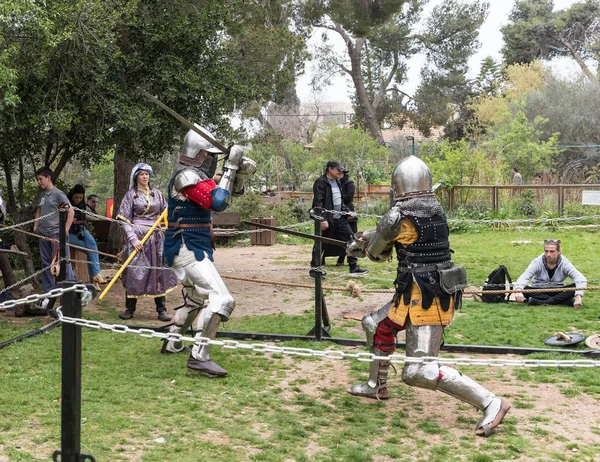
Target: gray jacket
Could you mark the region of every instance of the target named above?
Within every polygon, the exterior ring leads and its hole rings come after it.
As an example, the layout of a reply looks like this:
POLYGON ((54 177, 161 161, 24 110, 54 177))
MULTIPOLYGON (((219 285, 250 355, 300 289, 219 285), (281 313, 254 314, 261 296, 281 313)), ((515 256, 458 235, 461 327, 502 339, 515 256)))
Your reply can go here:
MULTIPOLYGON (((546 287, 551 286, 556 287, 560 287, 564 285, 564 280, 568 277, 574 281, 577 288, 583 288, 587 287, 587 280, 573 265, 567 258, 561 255, 558 259, 556 270, 552 278, 550 278, 545 265, 546 257, 542 255, 533 260, 528 267, 518 279, 515 284, 515 289, 518 290, 525 288, 529 282, 533 279, 532 284, 533 287, 546 287)), ((577 290, 574 295, 583 295, 585 291, 577 290)))

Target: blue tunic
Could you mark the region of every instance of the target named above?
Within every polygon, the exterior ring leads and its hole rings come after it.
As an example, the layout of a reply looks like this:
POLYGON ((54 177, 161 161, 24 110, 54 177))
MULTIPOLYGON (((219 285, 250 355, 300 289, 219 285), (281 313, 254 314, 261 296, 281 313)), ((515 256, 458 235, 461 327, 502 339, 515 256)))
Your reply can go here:
MULTIPOLYGON (((168 217, 169 227, 166 232, 163 257, 168 265, 173 266, 174 257, 179 254, 179 250, 184 243, 194 253, 196 260, 200 261, 204 259, 206 253, 211 261, 214 261, 211 234, 212 228, 205 225, 212 222, 211 211, 190 200, 182 201, 169 196, 168 203, 168 217), (182 228, 172 227, 175 223, 187 224, 204 224, 200 227, 182 228)), ((211 209, 218 211, 224 210, 227 206, 226 200, 230 194, 227 190, 217 187, 211 191, 213 202, 211 209)), ((167 189, 172 192, 173 181, 172 179, 167 189)))

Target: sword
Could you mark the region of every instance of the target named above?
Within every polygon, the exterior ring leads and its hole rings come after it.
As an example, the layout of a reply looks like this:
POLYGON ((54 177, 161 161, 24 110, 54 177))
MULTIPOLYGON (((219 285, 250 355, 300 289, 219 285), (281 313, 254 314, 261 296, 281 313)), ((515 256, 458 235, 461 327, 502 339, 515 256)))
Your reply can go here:
POLYGON ((283 228, 276 227, 268 225, 247 221, 243 221, 243 223, 260 228, 272 230, 306 238, 316 241, 335 246, 340 247, 347 248, 347 243, 343 241, 315 235, 311 234, 304 233, 283 228))
POLYGON ((175 118, 188 128, 194 131, 201 136, 206 140, 219 149, 224 153, 228 153, 228 149, 221 143, 214 139, 210 135, 194 124, 163 103, 158 99, 142 88, 138 87, 138 89, 142 94, 175 118))

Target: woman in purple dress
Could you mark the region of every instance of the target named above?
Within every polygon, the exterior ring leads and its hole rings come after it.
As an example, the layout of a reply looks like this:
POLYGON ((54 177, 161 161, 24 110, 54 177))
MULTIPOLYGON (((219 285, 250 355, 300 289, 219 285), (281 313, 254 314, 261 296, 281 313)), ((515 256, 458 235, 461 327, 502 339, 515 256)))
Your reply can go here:
POLYGON ((160 216, 167 206, 167 202, 159 190, 151 187, 149 180, 153 172, 151 166, 139 162, 132 170, 130 180, 130 188, 121 202, 117 219, 124 222, 124 228, 128 241, 123 253, 123 258, 127 260, 133 249, 137 249, 138 253, 123 273, 122 278, 126 293, 125 312, 118 316, 123 320, 131 319, 136 309, 137 299, 143 297, 154 298, 159 320, 164 321, 172 320, 167 313, 165 295, 175 289, 177 285, 177 279, 175 273, 169 268, 163 265, 162 260, 164 241, 164 233, 159 227, 154 231, 144 245, 140 243, 147 232, 160 216))

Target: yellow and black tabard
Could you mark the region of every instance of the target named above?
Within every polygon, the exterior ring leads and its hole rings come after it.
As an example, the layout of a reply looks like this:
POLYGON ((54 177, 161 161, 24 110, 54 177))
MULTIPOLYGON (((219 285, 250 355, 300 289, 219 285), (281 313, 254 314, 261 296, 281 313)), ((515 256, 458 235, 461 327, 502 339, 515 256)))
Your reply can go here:
POLYGON ((435 215, 429 218, 406 216, 400 221, 400 229, 394 243, 399 263, 397 277, 395 281, 396 293, 393 306, 388 313, 388 317, 397 324, 405 325, 408 315, 413 325, 448 325, 452 321, 455 309, 459 308, 461 300, 460 292, 453 295, 447 294, 441 290, 438 270, 450 265, 451 259, 448 237, 448 228, 445 216, 441 215, 435 215))

